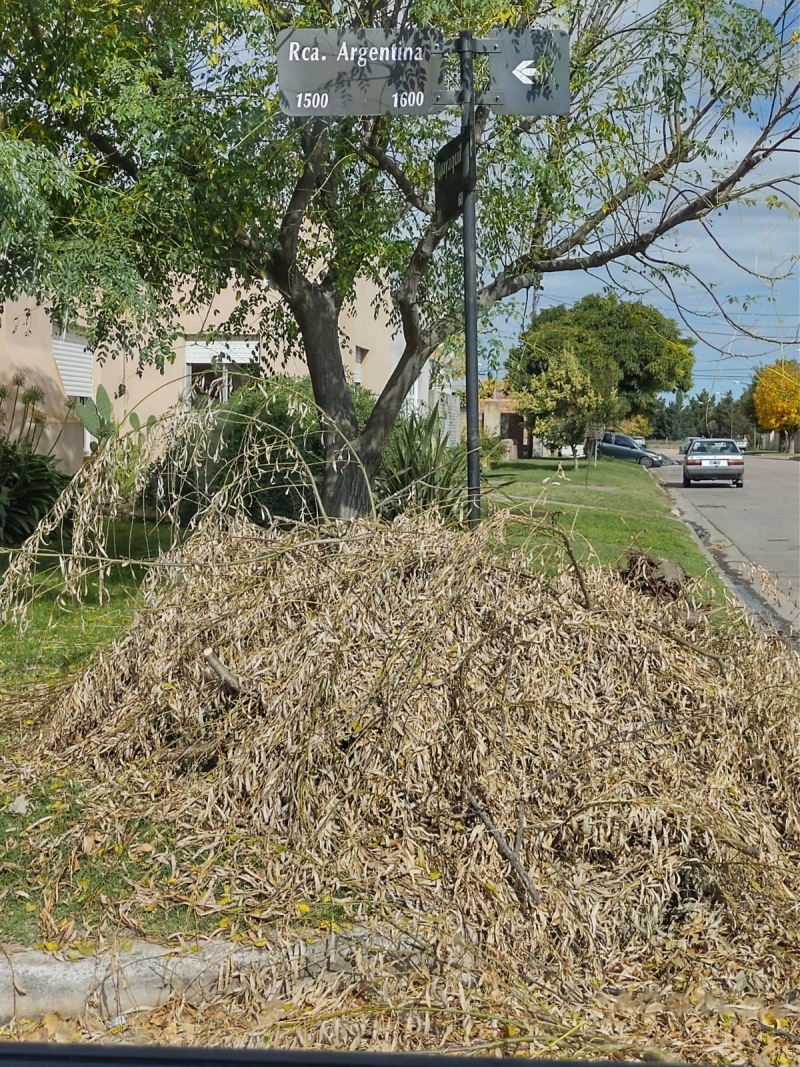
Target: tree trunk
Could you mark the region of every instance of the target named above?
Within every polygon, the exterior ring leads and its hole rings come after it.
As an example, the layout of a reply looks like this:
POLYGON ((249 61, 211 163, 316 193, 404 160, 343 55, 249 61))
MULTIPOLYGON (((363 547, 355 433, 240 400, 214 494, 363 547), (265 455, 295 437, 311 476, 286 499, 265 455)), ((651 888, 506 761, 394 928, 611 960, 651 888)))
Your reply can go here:
POLYGON ((325 453, 325 468, 321 493, 322 506, 329 517, 349 519, 367 517, 374 513, 371 484, 380 461, 380 451, 376 456, 371 448, 366 463, 361 453, 366 451, 359 437, 358 424, 352 397, 345 373, 339 339, 338 319, 340 310, 331 292, 313 284, 307 284, 299 287, 289 300, 301 332, 315 400, 320 412, 325 453))
POLYGON ((340 457, 336 463, 326 457, 325 474, 322 495, 323 506, 329 517, 348 519, 364 518, 374 514, 374 509, 371 485, 371 477, 357 459, 347 459, 340 457))

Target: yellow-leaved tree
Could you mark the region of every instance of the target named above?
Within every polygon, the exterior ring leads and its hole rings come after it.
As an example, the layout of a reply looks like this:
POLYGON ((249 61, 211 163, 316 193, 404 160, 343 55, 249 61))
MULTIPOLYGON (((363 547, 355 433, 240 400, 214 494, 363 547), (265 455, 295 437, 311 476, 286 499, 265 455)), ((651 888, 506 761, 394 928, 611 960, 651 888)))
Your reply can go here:
POLYGON ((753 397, 758 423, 766 429, 789 435, 797 433, 800 428, 800 363, 796 360, 782 359, 764 368, 758 373, 753 397))

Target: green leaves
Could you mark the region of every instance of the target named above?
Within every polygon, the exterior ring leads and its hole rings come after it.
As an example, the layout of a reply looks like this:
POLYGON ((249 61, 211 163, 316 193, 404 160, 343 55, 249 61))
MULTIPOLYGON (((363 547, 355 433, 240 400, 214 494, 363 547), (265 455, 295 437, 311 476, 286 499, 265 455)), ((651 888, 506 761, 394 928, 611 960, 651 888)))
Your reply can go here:
POLYGON ((26 440, 9 441, 5 435, 0 434, 0 545, 13 546, 21 544, 33 531, 40 519, 47 513, 69 481, 68 476, 61 470, 53 457, 34 453, 26 440))
POLYGON ((116 424, 111 399, 102 383, 98 388, 95 400, 89 399, 79 401, 75 408, 75 413, 85 428, 95 439, 91 445, 91 451, 95 452, 102 447, 116 430, 116 424))
POLYGON ((590 374, 582 367, 572 347, 565 343, 563 348, 554 351, 548 356, 546 369, 530 379, 526 389, 513 393, 517 409, 524 418, 529 428, 550 445, 555 446, 567 445, 572 446, 585 441, 589 424, 598 418, 604 399, 593 387, 590 374))
POLYGON ((457 522, 462 519, 465 500, 466 468, 466 450, 461 446, 452 447, 442 426, 437 408, 424 412, 412 412, 400 418, 389 441, 376 481, 375 490, 378 511, 385 517, 392 518, 407 510, 436 509, 445 520, 457 522))
MULTIPOLYGON (((547 371, 550 359, 559 356, 565 347, 571 346, 599 396, 609 401, 617 393, 625 413, 648 414, 652 409, 659 392, 690 389, 693 363, 693 341, 681 337, 675 323, 653 308, 638 302, 621 301, 615 295, 603 296, 589 295, 569 309, 562 306, 546 310, 537 315, 523 336, 521 346, 512 352, 509 365, 509 381, 516 390, 527 390, 532 377, 547 371)), ((612 414, 612 403, 606 410, 606 418, 612 414)))

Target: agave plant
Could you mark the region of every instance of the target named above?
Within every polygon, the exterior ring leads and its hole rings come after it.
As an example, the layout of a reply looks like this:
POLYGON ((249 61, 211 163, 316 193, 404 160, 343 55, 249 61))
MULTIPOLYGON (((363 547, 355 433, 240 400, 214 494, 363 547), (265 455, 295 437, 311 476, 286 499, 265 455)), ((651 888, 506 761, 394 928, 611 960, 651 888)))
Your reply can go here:
POLYGON ((399 420, 388 444, 375 484, 376 507, 380 514, 390 518, 406 510, 436 508, 447 520, 461 522, 466 496, 466 452, 463 445, 453 446, 449 443, 436 407, 426 411, 415 411, 399 420))

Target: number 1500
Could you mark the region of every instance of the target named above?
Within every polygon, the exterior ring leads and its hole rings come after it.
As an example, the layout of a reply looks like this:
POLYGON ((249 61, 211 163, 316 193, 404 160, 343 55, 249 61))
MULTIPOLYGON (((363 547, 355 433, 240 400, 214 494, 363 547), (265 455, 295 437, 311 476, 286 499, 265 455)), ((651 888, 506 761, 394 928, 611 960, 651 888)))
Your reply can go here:
POLYGON ((296 105, 298 109, 306 110, 313 109, 315 110, 327 107, 329 100, 329 94, 326 92, 303 92, 297 94, 297 100, 296 105))

